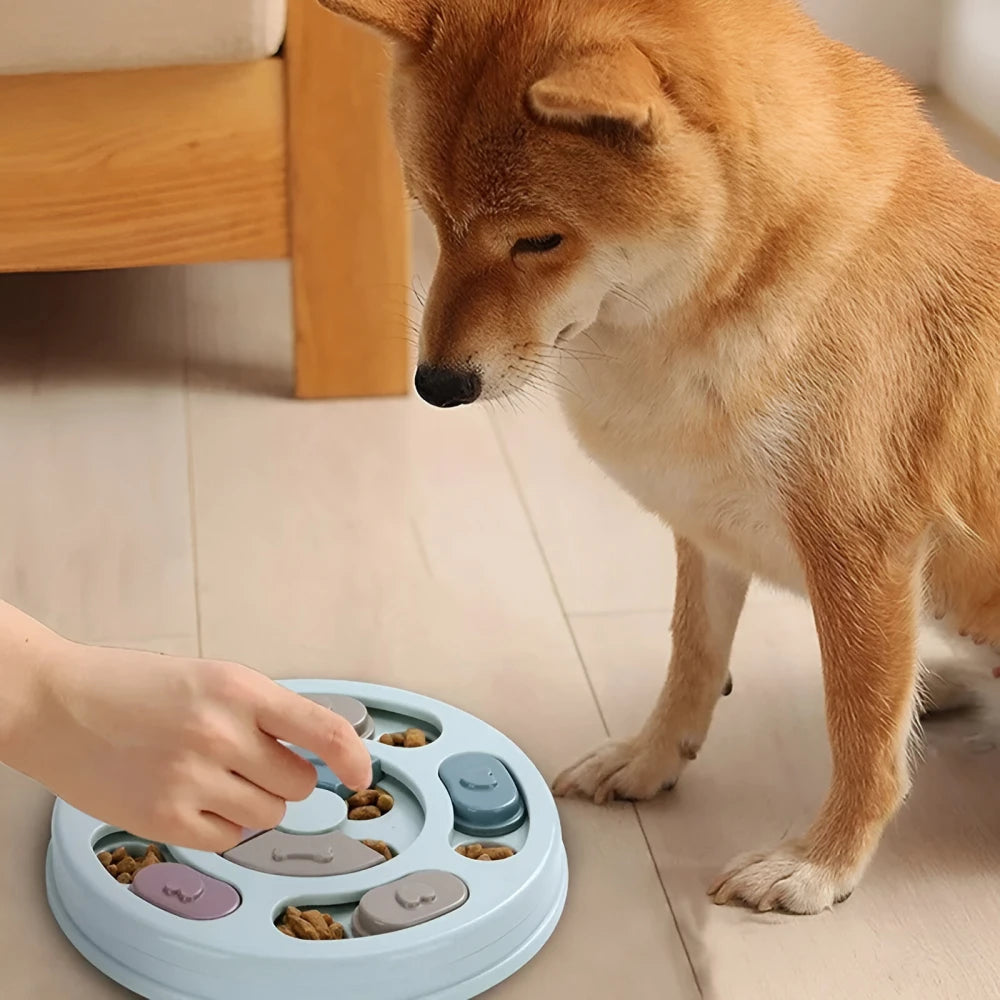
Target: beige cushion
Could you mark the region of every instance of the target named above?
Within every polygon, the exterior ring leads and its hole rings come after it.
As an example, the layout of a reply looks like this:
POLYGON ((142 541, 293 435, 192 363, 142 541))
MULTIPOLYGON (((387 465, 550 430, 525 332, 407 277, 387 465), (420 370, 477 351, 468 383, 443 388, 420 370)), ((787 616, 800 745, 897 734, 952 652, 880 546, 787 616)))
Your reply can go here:
POLYGON ((245 61, 273 55, 280 46, 285 32, 287 0, 0 0, 0 73, 30 73, 245 61))

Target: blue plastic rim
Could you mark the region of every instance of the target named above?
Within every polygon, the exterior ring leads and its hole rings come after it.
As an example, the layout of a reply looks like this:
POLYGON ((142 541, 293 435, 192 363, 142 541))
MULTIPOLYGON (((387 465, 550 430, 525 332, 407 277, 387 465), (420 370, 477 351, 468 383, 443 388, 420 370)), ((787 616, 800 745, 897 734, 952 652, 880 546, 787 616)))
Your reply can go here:
POLYGON ((46 871, 49 905, 64 934, 84 957, 113 980, 151 1000, 272 1000, 277 994, 367 996, 388 1000, 469 1000, 513 975, 537 954, 556 928, 566 899, 568 871, 556 804, 541 774, 515 744, 485 722, 441 702, 402 690, 354 682, 300 680, 282 682, 301 694, 346 694, 364 703, 375 723, 369 750, 381 770, 383 787, 396 791, 394 808, 376 819, 341 822, 337 835, 384 841, 397 853, 391 860, 350 874, 294 876, 246 869, 217 855, 167 846, 172 860, 237 888, 242 903, 234 913, 214 920, 187 919, 153 905, 110 877, 95 856, 94 845, 117 832, 59 800, 54 807, 46 871), (464 903, 451 911, 400 931, 352 937, 352 916, 367 892, 429 872, 445 872, 460 879, 469 891, 464 903), (273 922, 288 905, 325 910, 346 928, 347 938, 336 941, 304 941, 282 935, 273 922), (454 848, 475 839, 510 847, 517 853, 507 860, 481 863, 462 856, 454 848), (426 747, 402 748, 377 742, 380 735, 413 726, 435 736, 426 747), (472 837, 465 830, 503 831, 487 837, 472 837), (477 767, 463 771, 462 756, 477 767))

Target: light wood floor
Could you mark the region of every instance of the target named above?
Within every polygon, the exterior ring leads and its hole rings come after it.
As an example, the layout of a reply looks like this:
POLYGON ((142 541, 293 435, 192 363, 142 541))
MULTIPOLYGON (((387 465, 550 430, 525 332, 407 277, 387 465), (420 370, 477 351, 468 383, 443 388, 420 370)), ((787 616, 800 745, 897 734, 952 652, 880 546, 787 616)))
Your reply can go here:
MULTIPOLYGON (((625 735, 640 722, 661 681, 668 653, 673 558, 669 536, 589 466, 548 404, 526 405, 522 414, 480 408, 438 413, 413 400, 306 404, 285 399, 292 380, 287 269, 279 263, 159 271, 3 278, 0 286, 0 593, 74 638, 243 660, 276 676, 320 675, 362 678, 408 687, 449 700, 489 720, 517 740, 549 776, 608 733, 625 735)), ((807 822, 823 794, 828 769, 817 648, 807 607, 783 596, 756 589, 745 614, 734 653, 735 694, 721 705, 709 745, 673 795, 639 808, 562 804, 573 881, 566 915, 542 956, 492 995, 514 1000, 551 995, 639 1000, 790 1000, 999 997, 1000 989, 1000 753, 973 753, 953 728, 933 729, 911 801, 894 824, 862 888, 837 911, 809 919, 714 908, 703 893, 714 872, 735 852, 770 845, 807 822)), ((50 800, 27 781, 0 768, 0 897, 0 997, 105 1000, 125 995, 83 964, 61 939, 44 906, 42 865, 50 800)), ((951 124, 982 170, 1000 168, 958 123, 951 124)), ((421 241, 417 253, 426 271, 432 251, 421 241)))

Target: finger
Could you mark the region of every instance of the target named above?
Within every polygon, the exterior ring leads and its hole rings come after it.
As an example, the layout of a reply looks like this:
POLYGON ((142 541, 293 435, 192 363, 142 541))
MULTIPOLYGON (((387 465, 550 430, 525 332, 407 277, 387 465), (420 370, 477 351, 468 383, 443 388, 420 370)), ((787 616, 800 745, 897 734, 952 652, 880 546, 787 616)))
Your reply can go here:
POLYGON ((183 831, 175 835, 157 838, 180 847, 213 853, 222 853, 231 849, 245 839, 243 828, 232 823, 220 816, 209 812, 201 812, 196 815, 183 831))
POLYGON ((242 829, 269 830, 279 825, 284 817, 286 806, 285 801, 234 773, 229 773, 221 776, 207 792, 208 797, 205 803, 207 810, 242 829))
POLYGON ((257 721, 260 730, 277 739, 292 743, 317 755, 349 788, 360 789, 369 787, 372 779, 371 758, 365 744, 347 720, 333 712, 276 684, 272 684, 267 696, 258 706, 257 721))
POLYGON ((317 777, 315 768, 298 754, 280 744, 271 736, 257 729, 253 734, 246 751, 237 760, 230 763, 231 769, 250 782, 284 801, 302 801, 310 795, 316 786, 317 777))

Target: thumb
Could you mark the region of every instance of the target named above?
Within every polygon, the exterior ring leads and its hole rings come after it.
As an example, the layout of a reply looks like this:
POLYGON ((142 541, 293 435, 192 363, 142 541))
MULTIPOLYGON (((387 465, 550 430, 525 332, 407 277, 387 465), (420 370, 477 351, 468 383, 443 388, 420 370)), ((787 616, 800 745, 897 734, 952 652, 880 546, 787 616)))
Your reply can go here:
POLYGON ((368 788, 372 780, 372 767, 370 754, 365 744, 348 721, 330 710, 277 684, 272 684, 273 689, 257 709, 256 722, 261 730, 276 739, 291 743, 311 752, 325 762, 347 787, 355 790, 368 788))

